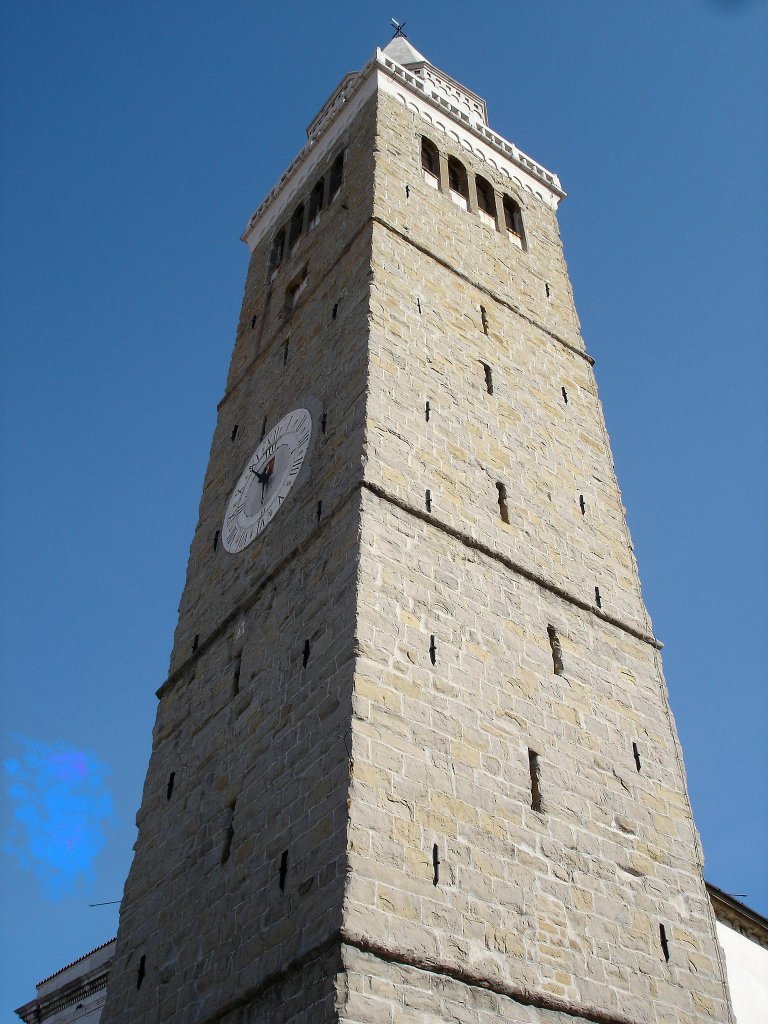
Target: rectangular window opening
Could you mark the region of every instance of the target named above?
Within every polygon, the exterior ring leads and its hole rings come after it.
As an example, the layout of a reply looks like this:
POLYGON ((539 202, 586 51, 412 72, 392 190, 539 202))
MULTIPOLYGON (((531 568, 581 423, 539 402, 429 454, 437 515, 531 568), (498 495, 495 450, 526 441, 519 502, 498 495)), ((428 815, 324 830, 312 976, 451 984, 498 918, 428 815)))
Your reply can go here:
POLYGON ((141 987, 146 973, 146 956, 142 955, 140 958, 137 973, 136 987, 138 991, 141 987))
POLYGON ((287 849, 282 852, 281 856, 279 872, 279 887, 281 892, 285 891, 288 868, 288 851, 287 849))
POLYGON ((432 504, 432 499, 431 492, 428 488, 425 493, 425 504, 427 512, 431 512, 432 504))
POLYGON ((432 856, 433 876, 433 886, 437 886, 439 883, 439 872, 440 864, 438 843, 433 844, 432 856))
POLYGON ((171 799, 175 781, 175 771, 172 771, 169 776, 167 786, 166 797, 167 801, 171 799))
POLYGON ((221 858, 221 865, 225 864, 230 857, 232 844, 234 837, 234 829, 233 824, 235 809, 235 800, 228 806, 228 820, 225 832, 221 858))
POLYGON ((306 668, 309 660, 310 654, 310 640, 306 638, 303 651, 303 667, 306 668))
POLYGON ((537 812, 542 812, 543 807, 540 786, 540 765, 538 753, 529 748, 528 750, 530 781, 531 799, 531 809, 537 812))
POLYGON ((602 608, 602 600, 599 588, 598 586, 595 586, 595 602, 598 608, 602 608))
POLYGON ((509 524, 509 518, 507 502, 507 493, 505 485, 497 481, 496 486, 498 494, 498 502, 500 518, 505 524, 509 524))
POLYGON ((195 634, 192 645, 192 651, 196 651, 198 649, 199 643, 199 634, 195 634))
POLYGON ((214 535, 213 544, 213 550, 215 551, 217 550, 219 538, 220 534, 218 530, 216 530, 214 535))
POLYGON ((493 395, 493 372, 491 366, 481 361, 484 371, 486 391, 489 395, 493 395))
POLYGON ((586 507, 584 496, 583 494, 579 494, 579 504, 582 515, 585 515, 586 507))
POLYGON ((239 425, 235 424, 232 430, 231 435, 231 440, 233 443, 238 433, 239 425))
POLYGON ((321 430, 323 435, 327 434, 326 433, 327 423, 327 415, 324 411, 321 418, 321 430))
POLYGON ((553 661, 553 666, 555 674, 560 675, 563 673, 564 665, 563 667, 562 649, 560 640, 556 630, 553 626, 549 625, 547 629, 551 650, 553 661))
POLYGON ((435 635, 431 635, 430 640, 429 652, 431 664, 434 666, 436 663, 436 646, 435 635))
POLYGON ((320 499, 317 503, 316 514, 316 519, 319 524, 322 514, 322 502, 320 499))
POLYGON ((633 741, 632 746, 632 750, 637 772, 641 772, 641 760, 637 743, 633 741))
POLYGON ((429 423, 431 409, 430 402, 426 400, 425 407, 425 420, 429 423))
POLYGON ((487 335, 489 334, 489 324, 487 316, 486 308, 482 305, 480 305, 481 321, 484 334, 487 335))
POLYGON ((338 302, 334 304, 332 311, 332 319, 336 321, 337 317, 339 304, 338 302))
POLYGON ((565 404, 568 404, 568 394, 566 389, 564 385, 561 389, 562 396, 565 404))
POLYGON ((234 663, 232 681, 232 688, 233 696, 237 696, 240 691, 240 682, 242 663, 242 653, 237 655, 234 663))
POLYGON ((670 951, 665 926, 660 923, 659 928, 660 941, 664 957, 666 962, 669 962, 670 958, 670 951))

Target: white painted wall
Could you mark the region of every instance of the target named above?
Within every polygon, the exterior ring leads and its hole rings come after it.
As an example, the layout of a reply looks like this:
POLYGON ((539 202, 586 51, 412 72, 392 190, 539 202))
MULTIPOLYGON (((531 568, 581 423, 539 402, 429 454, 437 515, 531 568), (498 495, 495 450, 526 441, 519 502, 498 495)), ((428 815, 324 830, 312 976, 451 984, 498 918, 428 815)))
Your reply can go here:
POLYGON ((768 950, 722 922, 716 921, 717 936, 725 954, 730 993, 737 1024, 768 1024, 768 950))

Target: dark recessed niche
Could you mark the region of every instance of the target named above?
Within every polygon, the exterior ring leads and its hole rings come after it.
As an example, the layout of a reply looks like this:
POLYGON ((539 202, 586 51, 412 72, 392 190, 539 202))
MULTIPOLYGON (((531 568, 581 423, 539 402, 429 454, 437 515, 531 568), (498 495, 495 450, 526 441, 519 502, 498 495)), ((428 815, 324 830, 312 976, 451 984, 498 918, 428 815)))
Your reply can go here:
POLYGON ((531 809, 537 812, 542 812, 543 806, 540 785, 540 761, 538 753, 529 748, 528 752, 530 783, 531 809))
POLYGON ((140 958, 137 971, 137 976, 136 987, 138 991, 141 987, 146 974, 146 956, 142 955, 140 958))

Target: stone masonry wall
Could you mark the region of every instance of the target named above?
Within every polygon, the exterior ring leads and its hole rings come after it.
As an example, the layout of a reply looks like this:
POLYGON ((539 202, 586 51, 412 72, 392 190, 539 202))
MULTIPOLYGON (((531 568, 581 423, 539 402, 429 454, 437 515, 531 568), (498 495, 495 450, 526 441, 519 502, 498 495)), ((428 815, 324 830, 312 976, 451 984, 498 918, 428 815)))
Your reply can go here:
POLYGON ((359 542, 359 485, 363 440, 375 105, 369 104, 349 132, 316 168, 319 179, 342 146, 346 152, 342 188, 268 281, 271 237, 264 238, 251 257, 234 354, 213 440, 167 682, 161 688, 150 764, 139 814, 136 853, 127 884, 104 1022, 182 1024, 227 1020, 316 1022, 333 1018, 334 986, 305 980, 289 999, 288 989, 313 971, 306 965, 281 980, 281 973, 327 944, 340 927, 345 869, 349 743, 359 542), (263 535, 237 556, 215 541, 231 491, 261 436, 308 395, 317 405, 307 472, 263 535), (306 284, 293 305, 285 295, 306 269, 306 284), (287 851, 284 889, 280 890, 282 852, 287 851), (298 998, 303 1009, 286 1015, 298 998))
MULTIPOLYGON (((543 994, 555 1009, 464 1009, 462 1021, 555 1020, 562 1011, 597 1019, 667 1022, 727 1021, 729 1010, 673 721, 639 583, 590 364, 583 356, 554 216, 539 199, 519 194, 529 246, 525 253, 422 180, 419 137, 430 129, 396 101, 382 95, 379 106, 371 308, 370 369, 354 707, 350 842, 344 930, 351 942, 380 948, 383 958, 482 977, 492 986, 543 994), (563 662, 556 670, 548 631, 556 628, 563 662), (508 524, 501 521, 496 482, 505 483, 508 524), (483 362, 493 367, 493 395, 487 394, 483 362), (546 304, 546 283, 557 301, 546 304)), ((409 1012, 409 995, 390 977, 376 1015, 359 996, 350 1003, 348 1022, 451 1020, 448 1002, 409 1012)), ((447 140, 432 136, 440 149, 493 180, 492 173, 447 140)))
MULTIPOLYGON (((420 169, 420 137, 429 128, 386 95, 381 102, 376 191, 372 294, 371 373, 366 479, 416 508, 425 509, 426 490, 430 491, 431 514, 566 590, 573 597, 594 607, 598 587, 603 610, 643 632, 650 632, 590 362, 546 333, 555 329, 581 350, 569 289, 558 285, 553 294, 566 296, 546 311, 530 297, 565 270, 553 212, 537 197, 519 194, 529 245, 526 253, 424 182, 420 169), (505 487, 509 524, 500 520, 497 482, 505 487), (491 368, 494 394, 487 394, 485 364, 491 368), (480 306, 485 306, 489 334, 483 331, 480 306), (410 196, 406 199, 403 182, 409 182, 410 196)), ((475 169, 467 156, 444 140, 440 144, 475 169)))
POLYGON ((202 641, 234 604, 300 544, 309 542, 317 524, 317 502, 322 501, 323 516, 329 514, 359 478, 363 431, 367 366, 365 339, 368 331, 370 242, 373 160, 374 105, 369 104, 355 123, 355 132, 347 134, 318 166, 316 176, 327 179, 331 158, 344 147, 345 167, 343 187, 312 230, 306 230, 291 254, 287 250, 273 281, 267 281, 271 235, 263 239, 252 255, 225 396, 220 404, 190 557, 171 661, 172 672, 188 658, 196 634, 202 641), (214 543, 216 531, 220 531, 227 501, 245 464, 261 438, 285 413, 300 405, 307 395, 315 397, 326 416, 326 433, 316 421, 308 479, 295 488, 275 524, 236 558, 214 543), (306 282, 292 311, 286 312, 286 291, 307 267, 306 282), (231 437, 235 424, 238 428, 234 442, 231 437))
POLYGON ((360 652, 355 675, 349 883, 344 923, 348 934, 370 938, 389 950, 555 996, 574 1005, 598 1007, 640 1021, 728 1020, 709 910, 696 857, 696 841, 655 649, 563 600, 375 494, 365 494, 358 628, 360 652), (555 675, 546 628, 554 620, 560 629, 564 672, 555 675), (533 810, 529 755, 538 754, 541 810, 533 810), (659 925, 664 923, 671 953, 667 964, 660 941, 659 925), (435 886, 433 847, 437 846, 440 878, 435 886), (642 768, 636 767, 632 744, 636 742, 642 768))

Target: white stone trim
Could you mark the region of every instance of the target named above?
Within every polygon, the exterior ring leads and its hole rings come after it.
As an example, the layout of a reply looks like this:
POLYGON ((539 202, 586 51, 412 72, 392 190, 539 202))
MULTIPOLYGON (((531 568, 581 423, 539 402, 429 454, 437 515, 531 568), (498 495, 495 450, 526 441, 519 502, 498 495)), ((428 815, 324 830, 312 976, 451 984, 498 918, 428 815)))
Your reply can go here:
POLYGON ((407 70, 378 49, 359 74, 347 74, 307 129, 308 141, 251 217, 241 237, 252 252, 266 233, 270 232, 287 207, 302 198, 308 181, 322 158, 337 142, 347 124, 377 88, 396 98, 425 121, 475 157, 555 209, 565 195, 557 176, 534 161, 515 146, 488 128, 479 112, 474 111, 475 123, 467 112, 460 109, 432 88, 432 83, 407 70))

